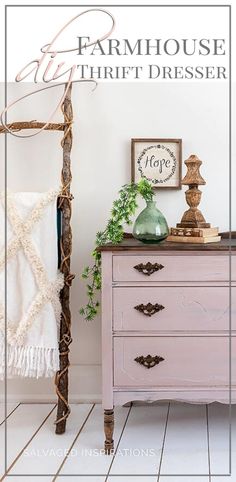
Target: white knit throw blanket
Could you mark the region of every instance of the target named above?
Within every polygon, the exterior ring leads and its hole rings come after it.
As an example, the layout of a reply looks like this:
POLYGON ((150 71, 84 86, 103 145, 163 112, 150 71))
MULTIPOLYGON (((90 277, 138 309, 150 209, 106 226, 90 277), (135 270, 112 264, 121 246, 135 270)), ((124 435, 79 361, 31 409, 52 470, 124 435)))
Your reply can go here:
MULTIPOLYGON (((5 262, 4 229, 0 230, 0 378, 4 377, 6 363, 8 377, 16 376, 31 377, 53 376, 59 367, 58 336, 58 327, 61 310, 59 298, 59 293, 63 285, 63 276, 58 270, 57 200, 60 190, 51 190, 45 193, 36 193, 28 192, 7 194, 7 284, 7 323, 5 323, 5 275, 4 270, 5 262)), ((0 198, 0 217, 1 229, 4 225, 4 218, 5 208, 3 193, 0 198)))

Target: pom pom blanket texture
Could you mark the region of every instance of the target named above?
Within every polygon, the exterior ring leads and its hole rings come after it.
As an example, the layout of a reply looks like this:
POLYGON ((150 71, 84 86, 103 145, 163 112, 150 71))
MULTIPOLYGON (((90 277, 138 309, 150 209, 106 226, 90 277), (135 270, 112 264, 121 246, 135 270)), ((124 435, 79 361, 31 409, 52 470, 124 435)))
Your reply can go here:
POLYGON ((59 295, 64 283, 63 275, 58 271, 57 198, 61 190, 57 189, 42 193, 25 192, 19 193, 7 193, 7 202, 5 208, 4 193, 0 198, 0 221, 1 225, 0 238, 0 378, 4 377, 6 363, 8 377, 16 376, 29 377, 52 377, 59 368, 59 360, 58 339, 61 310, 59 295), (5 210, 7 222, 6 230, 7 234, 6 251, 4 244, 4 224, 5 210), (5 262, 7 258, 6 294, 5 291, 5 262), (5 299, 7 311, 7 320, 5 323, 5 299))

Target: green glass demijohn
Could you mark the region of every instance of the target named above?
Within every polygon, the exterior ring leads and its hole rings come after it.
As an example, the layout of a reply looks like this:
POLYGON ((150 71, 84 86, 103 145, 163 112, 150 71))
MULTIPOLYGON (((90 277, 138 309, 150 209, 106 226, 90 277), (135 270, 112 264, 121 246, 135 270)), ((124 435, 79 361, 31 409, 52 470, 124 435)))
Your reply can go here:
POLYGON ((155 201, 147 201, 147 205, 143 211, 139 214, 134 224, 133 229, 133 236, 137 239, 145 243, 157 243, 164 239, 168 236, 169 232, 167 222, 164 216, 161 211, 157 209, 155 201))

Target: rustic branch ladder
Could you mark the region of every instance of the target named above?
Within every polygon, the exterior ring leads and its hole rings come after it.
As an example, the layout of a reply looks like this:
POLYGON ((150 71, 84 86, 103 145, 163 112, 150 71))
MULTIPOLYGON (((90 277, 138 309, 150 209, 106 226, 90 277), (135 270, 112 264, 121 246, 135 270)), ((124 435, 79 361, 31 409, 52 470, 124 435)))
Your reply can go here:
MULTIPOLYGON (((67 91, 62 106, 62 111, 64 118, 64 123, 50 123, 46 125, 45 130, 60 131, 64 133, 61 143, 63 151, 63 165, 61 173, 62 191, 58 199, 58 208, 61 212, 61 219, 62 225, 60 243, 60 253, 61 257, 60 270, 64 275, 64 286, 60 292, 61 309, 60 334, 59 346, 60 362, 60 367, 55 378, 56 391, 58 398, 56 425, 56 434, 65 433, 66 421, 70 413, 70 408, 68 402, 68 380, 69 358, 69 346, 71 342, 71 323, 70 300, 70 288, 74 275, 70 273, 70 262, 72 246, 71 213, 71 202, 73 198, 70 191, 72 177, 71 172, 71 159, 70 157, 72 145, 72 134, 73 112, 71 98, 72 85, 70 84, 67 91)), ((15 122, 7 125, 8 129, 15 131, 19 131, 23 129, 42 129, 46 123, 34 121, 27 122, 15 122)), ((0 133, 7 133, 8 131, 4 126, 0 126, 0 133)), ((67 89, 67 84, 64 88, 67 89)))

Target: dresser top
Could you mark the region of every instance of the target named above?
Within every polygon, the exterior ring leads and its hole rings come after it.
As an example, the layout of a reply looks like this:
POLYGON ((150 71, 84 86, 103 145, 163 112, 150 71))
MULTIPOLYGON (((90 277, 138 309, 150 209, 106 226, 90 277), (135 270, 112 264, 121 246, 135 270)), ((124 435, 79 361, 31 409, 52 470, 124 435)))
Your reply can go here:
POLYGON ((223 239, 219 242, 209 243, 204 244, 198 243, 182 243, 166 241, 162 241, 156 244, 149 244, 143 243, 137 240, 132 237, 125 237, 121 243, 117 244, 113 244, 109 243, 96 249, 99 251, 150 251, 217 251, 229 251, 231 246, 231 251, 236 251, 236 239, 223 239))

